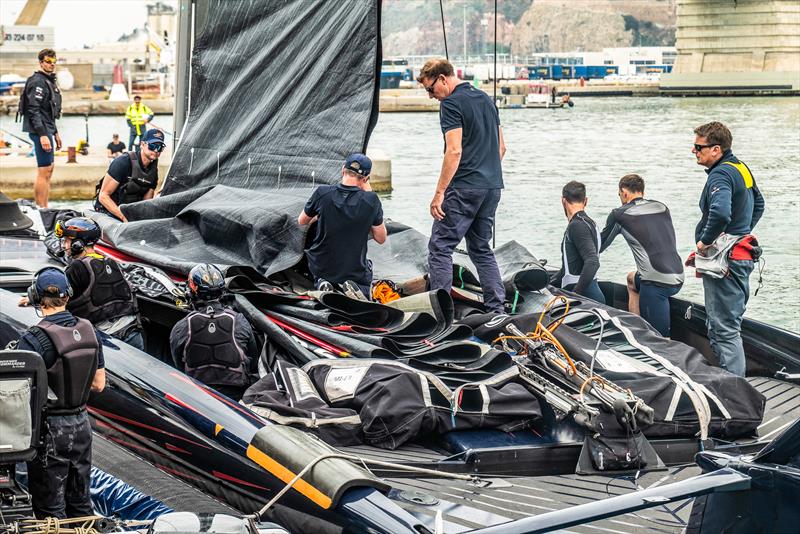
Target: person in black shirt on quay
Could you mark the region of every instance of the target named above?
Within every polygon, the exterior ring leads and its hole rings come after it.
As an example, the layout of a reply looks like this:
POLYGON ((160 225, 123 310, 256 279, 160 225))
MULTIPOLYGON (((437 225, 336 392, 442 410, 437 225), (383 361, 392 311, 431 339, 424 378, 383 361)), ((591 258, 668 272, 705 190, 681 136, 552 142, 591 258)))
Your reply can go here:
POLYGON ((88 321, 75 317, 65 309, 72 292, 66 275, 57 268, 47 267, 36 273, 27 294, 30 302, 43 317, 41 322, 27 330, 17 342, 16 349, 32 351, 41 355, 47 369, 48 385, 54 396, 49 395, 42 432, 43 446, 33 460, 28 462, 28 488, 31 494, 34 513, 38 519, 52 517, 60 519, 94 515, 90 499, 90 482, 92 431, 86 408, 90 392, 102 392, 106 382, 101 337, 88 321))
POLYGON ((597 272, 600 266, 599 257, 599 252, 601 241, 600 233, 595 223, 584 211, 588 201, 584 184, 576 181, 571 181, 564 186, 562 192, 562 205, 566 216, 569 222, 562 243, 562 251, 563 263, 562 267, 551 281, 554 285, 605 304, 605 300, 597 281, 597 272))
POLYGON ((119 135, 116 133, 112 135, 112 140, 107 146, 107 157, 112 160, 122 154, 126 151, 126 145, 119 140, 119 135))
POLYGON ((316 231, 312 244, 306 252, 309 266, 317 289, 330 291, 338 288, 351 297, 371 299, 372 266, 367 257, 367 244, 370 236, 379 244, 383 244, 387 237, 381 202, 370 186, 369 180, 372 164, 370 159, 362 154, 357 153, 349 155, 342 169, 342 181, 334 185, 324 185, 317 188, 298 217, 298 223, 302 226, 317 222, 316 231))
POLYGON ((120 210, 121 205, 153 199, 158 182, 158 157, 165 147, 163 131, 152 129, 145 133, 137 150, 129 152, 118 157, 111 163, 107 172, 97 185, 94 201, 94 209, 99 212, 106 213, 126 223, 127 219, 120 210))

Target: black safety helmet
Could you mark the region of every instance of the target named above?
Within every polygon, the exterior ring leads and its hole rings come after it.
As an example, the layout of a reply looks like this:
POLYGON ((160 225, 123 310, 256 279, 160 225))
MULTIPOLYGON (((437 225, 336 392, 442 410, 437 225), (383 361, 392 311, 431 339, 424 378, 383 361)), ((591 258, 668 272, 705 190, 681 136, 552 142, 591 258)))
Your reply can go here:
POLYGON ((225 281, 223 273, 219 268, 212 264, 198 264, 190 270, 187 282, 190 290, 189 296, 192 300, 199 301, 205 301, 218 300, 223 296, 225 289, 225 281))
POLYGON ((76 255, 81 253, 85 247, 94 245, 101 238, 101 231, 99 226, 91 219, 84 217, 74 217, 64 222, 57 220, 54 231, 55 235, 58 239, 68 238, 72 239, 70 250, 70 255, 76 255))

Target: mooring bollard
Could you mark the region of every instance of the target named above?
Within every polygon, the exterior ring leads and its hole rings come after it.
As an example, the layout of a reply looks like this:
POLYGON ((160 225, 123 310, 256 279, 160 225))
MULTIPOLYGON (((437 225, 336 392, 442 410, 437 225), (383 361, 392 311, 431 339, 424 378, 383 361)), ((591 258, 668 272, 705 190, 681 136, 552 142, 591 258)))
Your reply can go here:
POLYGON ((68 146, 70 147, 67 147, 67 163, 77 163, 76 158, 76 147, 72 146, 68 146))

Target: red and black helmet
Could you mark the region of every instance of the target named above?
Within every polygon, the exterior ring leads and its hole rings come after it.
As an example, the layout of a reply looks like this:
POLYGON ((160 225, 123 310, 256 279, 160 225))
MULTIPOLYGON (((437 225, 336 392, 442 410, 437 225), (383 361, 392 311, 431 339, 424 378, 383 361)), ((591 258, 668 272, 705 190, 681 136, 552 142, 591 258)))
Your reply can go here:
POLYGON ((190 270, 188 277, 187 283, 190 290, 190 299, 197 301, 205 301, 218 300, 223 296, 225 289, 225 279, 221 270, 213 264, 198 264, 190 270))
POLYGON ((93 246, 101 237, 101 230, 97 223, 90 219, 85 217, 74 217, 64 221, 57 221, 54 230, 55 236, 60 239, 67 238, 72 239, 72 243, 71 248, 80 250, 87 246, 93 246))

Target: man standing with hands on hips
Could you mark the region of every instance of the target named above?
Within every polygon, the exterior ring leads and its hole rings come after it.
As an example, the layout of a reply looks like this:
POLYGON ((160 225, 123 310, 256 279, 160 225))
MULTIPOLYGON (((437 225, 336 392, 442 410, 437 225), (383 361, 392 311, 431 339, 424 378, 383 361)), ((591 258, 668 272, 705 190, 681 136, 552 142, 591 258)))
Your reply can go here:
POLYGON ((54 166, 54 152, 61 149, 62 143, 55 121, 61 116, 62 95, 57 85, 55 72, 57 60, 55 51, 51 49, 43 49, 38 53, 39 69, 26 82, 23 95, 20 100, 19 114, 23 116, 23 131, 28 133, 33 144, 37 163, 37 174, 34 186, 34 200, 37 206, 44 208, 48 207, 50 184, 54 166))
POLYGON ((445 59, 430 59, 422 68, 416 81, 423 85, 430 98, 440 100, 440 122, 445 144, 445 153, 435 193, 430 205, 430 212, 433 218, 428 257, 430 290, 444 289, 449 292, 452 287, 452 253, 462 239, 466 239, 468 253, 478 272, 486 311, 500 313, 504 312, 505 291, 490 242, 493 232, 495 213, 500 200, 503 183, 501 162, 505 149, 497 108, 488 95, 456 77, 451 63, 445 59))
POLYGON ((744 376, 746 371, 745 358, 741 337, 741 321, 749 295, 749 277, 754 267, 753 247, 758 245, 754 237, 749 235, 763 214, 765 207, 764 200, 747 165, 734 156, 731 150, 732 134, 723 123, 711 122, 695 128, 696 137, 692 152, 695 156, 698 164, 707 168, 708 177, 700 198, 701 219, 696 228, 695 235, 698 256, 708 256, 717 251, 722 262, 727 264, 727 271, 721 278, 706 274, 702 275, 707 316, 708 337, 713 351, 722 367, 734 374, 744 376))

